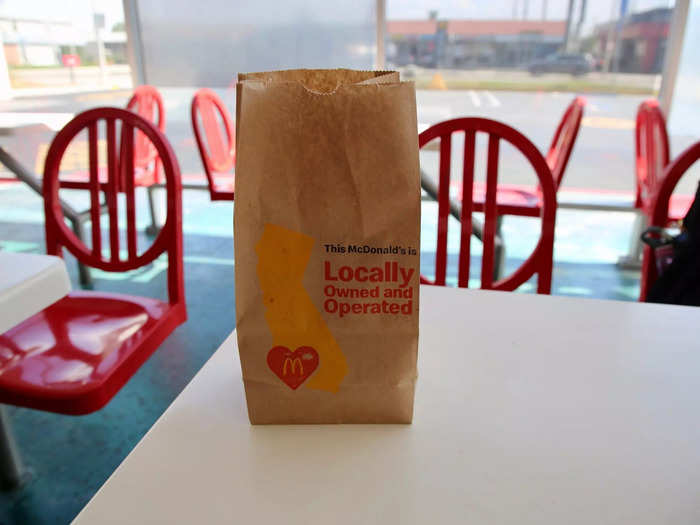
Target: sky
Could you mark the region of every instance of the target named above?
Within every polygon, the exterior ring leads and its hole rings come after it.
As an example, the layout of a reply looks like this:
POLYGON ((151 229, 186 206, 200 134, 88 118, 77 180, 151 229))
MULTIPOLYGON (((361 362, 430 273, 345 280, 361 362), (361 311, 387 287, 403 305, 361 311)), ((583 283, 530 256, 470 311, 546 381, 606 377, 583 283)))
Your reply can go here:
POLYGON ((20 18, 36 20, 37 19, 55 21, 70 21, 78 32, 93 32, 93 12, 103 13, 105 17, 105 25, 108 30, 116 23, 124 20, 122 0, 0 0, 0 18, 20 18))
MULTIPOLYGON (((426 19, 430 10, 437 10, 439 19, 512 19, 514 4, 521 19, 523 12, 523 3, 528 2, 528 19, 539 20, 542 16, 543 1, 547 6, 547 20, 565 20, 568 0, 387 0, 387 19, 426 19)), ((356 18, 358 7, 366 3, 366 9, 359 9, 368 13, 375 0, 269 0, 265 2, 249 2, 213 0, 190 0, 200 10, 208 4, 219 7, 232 19, 259 18, 262 10, 270 18, 289 18, 294 13, 312 18, 316 15, 321 19, 331 16, 335 18, 356 18), (245 11, 258 11, 251 14, 245 11)), ((124 19, 122 0, 0 0, 0 17, 17 17, 33 19, 70 20, 78 31, 92 31, 92 11, 105 13, 107 29, 124 19)), ((620 0, 587 0, 587 14, 584 26, 584 32, 590 31, 594 25, 617 17, 620 0)), ((673 0, 629 0, 631 12, 672 5, 673 0)), ((147 0, 141 0, 142 6, 155 8, 176 5, 169 2, 147 0)), ((574 0, 576 13, 582 0, 574 0)), ((167 15, 176 18, 177 14, 171 11, 167 15)))

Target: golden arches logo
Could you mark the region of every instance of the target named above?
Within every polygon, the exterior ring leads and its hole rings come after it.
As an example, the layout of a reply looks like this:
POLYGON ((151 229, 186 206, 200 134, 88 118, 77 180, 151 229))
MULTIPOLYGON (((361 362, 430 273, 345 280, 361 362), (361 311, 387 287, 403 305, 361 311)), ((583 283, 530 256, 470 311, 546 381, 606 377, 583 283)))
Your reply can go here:
POLYGON ((284 362, 282 371, 284 376, 288 375, 290 370, 293 375, 297 369, 298 364, 298 371, 297 375, 304 375, 304 371, 303 364, 300 358, 298 357, 291 358, 287 357, 284 362))
POLYGON ((270 349, 267 355, 267 363, 272 372, 292 389, 295 390, 317 369, 319 362, 319 357, 317 352, 313 347, 307 346, 300 346, 294 352, 285 346, 278 345, 270 349))

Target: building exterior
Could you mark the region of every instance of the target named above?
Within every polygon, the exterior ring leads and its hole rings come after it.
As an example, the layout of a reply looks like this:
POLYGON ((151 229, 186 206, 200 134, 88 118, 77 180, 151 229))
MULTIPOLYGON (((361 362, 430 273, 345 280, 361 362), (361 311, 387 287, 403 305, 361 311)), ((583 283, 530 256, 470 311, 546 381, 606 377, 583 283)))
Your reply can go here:
POLYGON ((615 32, 619 30, 619 35, 613 62, 617 71, 633 73, 661 73, 672 12, 672 8, 659 8, 628 15, 621 23, 619 20, 596 26, 594 30, 594 40, 593 51, 598 57, 603 57, 610 38, 615 39, 615 32))
MULTIPOLYGON (((79 54, 83 65, 97 62, 97 48, 94 31, 78 32, 70 21, 33 19, 25 19, 6 17, 0 19, 0 33, 8 66, 12 67, 27 66, 61 66, 63 54, 79 54)), ((102 31, 102 40, 108 63, 126 63, 126 47, 127 37, 125 31, 102 31)))
MULTIPOLYGON (((128 60, 127 57, 127 35, 125 31, 104 32, 101 39, 104 49, 107 62, 115 64, 126 64, 128 60)), ((93 39, 86 42, 80 50, 81 55, 86 63, 97 63, 98 59, 98 50, 97 45, 93 35, 93 39)))
POLYGON ((20 66, 24 65, 39 66, 61 65, 61 52, 62 46, 68 48, 82 44, 69 21, 38 20, 13 18, 0 18, 0 33, 2 37, 6 59, 9 66, 20 66))
POLYGON ((566 21, 502 20, 396 20, 387 22, 387 31, 389 39, 388 58, 398 66, 410 64, 427 67, 476 68, 523 67, 533 60, 554 53, 563 45, 566 26, 566 21))

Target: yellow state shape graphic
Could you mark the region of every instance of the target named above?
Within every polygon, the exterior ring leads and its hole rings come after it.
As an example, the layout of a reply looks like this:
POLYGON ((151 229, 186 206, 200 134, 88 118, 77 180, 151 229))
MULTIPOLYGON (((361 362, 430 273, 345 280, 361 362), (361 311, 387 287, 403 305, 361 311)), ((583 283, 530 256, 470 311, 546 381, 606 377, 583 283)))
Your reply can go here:
POLYGON ((258 257, 257 274, 263 294, 263 302, 266 309, 265 317, 273 338, 273 344, 287 347, 293 351, 302 346, 311 346, 318 352, 320 360, 319 369, 307 380, 304 387, 336 393, 349 368, 343 353, 303 285, 303 278, 315 240, 309 236, 272 224, 266 224, 261 238, 255 247, 258 257))

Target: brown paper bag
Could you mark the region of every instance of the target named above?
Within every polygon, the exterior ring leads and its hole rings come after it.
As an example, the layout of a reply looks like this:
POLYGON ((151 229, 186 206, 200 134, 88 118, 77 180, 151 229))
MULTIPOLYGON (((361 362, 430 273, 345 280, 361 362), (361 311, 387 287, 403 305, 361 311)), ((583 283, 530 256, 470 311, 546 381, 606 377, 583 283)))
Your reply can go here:
POLYGON ((237 159, 234 227, 237 335, 250 420, 255 424, 288 423, 409 423, 412 419, 418 337, 420 190, 415 93, 413 83, 399 82, 398 73, 342 70, 297 70, 239 75, 237 95, 237 159))

